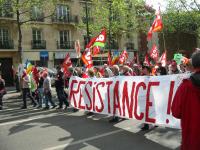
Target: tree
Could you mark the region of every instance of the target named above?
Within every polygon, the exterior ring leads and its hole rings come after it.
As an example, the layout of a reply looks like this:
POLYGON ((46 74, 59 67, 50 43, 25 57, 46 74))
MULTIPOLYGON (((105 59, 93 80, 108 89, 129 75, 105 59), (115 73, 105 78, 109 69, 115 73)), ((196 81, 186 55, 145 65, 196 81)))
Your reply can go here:
POLYGON ((169 54, 167 55, 172 57, 174 53, 178 51, 179 52, 187 54, 188 57, 192 51, 197 45, 197 40, 199 36, 200 22, 200 12, 198 8, 198 3, 190 4, 195 1, 193 0, 168 0, 168 5, 165 12, 162 14, 162 18, 164 26, 163 31, 164 34, 159 34, 160 40, 160 49, 166 50, 164 49, 166 48, 167 49, 169 54))
POLYGON ((181 0, 175 1, 177 0, 170 0, 168 5, 167 10, 163 17, 164 24, 165 28, 164 29, 165 32, 182 32, 187 33, 194 34, 198 35, 200 24, 200 9, 199 5, 196 0, 188 0, 190 1, 181 0))
MULTIPOLYGON (((145 3, 143 0, 109 0, 92 0, 87 4, 90 5, 91 12, 89 16, 94 18, 95 19, 90 19, 89 24, 90 36, 95 35, 100 31, 102 27, 106 27, 108 31, 110 27, 110 29, 112 40, 114 39, 116 40, 120 38, 123 34, 127 34, 127 35, 134 32, 143 31, 147 31, 149 25, 149 21, 145 21, 151 19, 152 15, 146 10, 145 3)), ((82 29, 86 29, 86 22, 83 22, 79 24, 79 28, 82 29)), ((82 15, 85 19, 85 10, 83 10, 82 15)))
POLYGON ((45 15, 41 15, 42 13, 40 15, 40 19, 42 19, 50 17, 54 14, 56 7, 57 0, 1 0, 0 3, 0 7, 1 11, 8 11, 6 6, 8 5, 13 16, 16 17, 16 22, 18 30, 18 48, 20 63, 22 63, 22 26, 32 24, 30 23, 34 23, 35 19, 38 19, 33 17, 35 16, 30 15, 33 13, 33 7, 38 8, 37 10, 43 12, 41 11, 45 12, 45 15))

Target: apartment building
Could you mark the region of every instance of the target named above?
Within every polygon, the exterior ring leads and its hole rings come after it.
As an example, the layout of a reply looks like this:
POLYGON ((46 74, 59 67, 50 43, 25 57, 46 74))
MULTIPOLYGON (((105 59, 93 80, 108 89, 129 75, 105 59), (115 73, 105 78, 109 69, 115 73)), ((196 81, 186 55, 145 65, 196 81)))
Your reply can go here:
MULTIPOLYGON (((70 53, 70 57, 75 64, 77 59, 77 54, 74 48, 74 40, 80 40, 81 48, 84 49, 85 42, 84 39, 86 33, 86 29, 81 30, 77 28, 77 24, 84 19, 81 15, 81 11, 85 12, 84 11, 85 7, 85 2, 80 0, 68 0, 63 3, 61 2, 57 4, 55 13, 52 17, 44 18, 46 12, 37 8, 38 7, 33 7, 30 14, 31 22, 23 26, 22 27, 22 61, 24 62, 28 59, 34 64, 39 66, 43 66, 53 68, 61 63, 65 57, 66 53, 70 53)), ((17 70, 16 69, 19 64, 18 41, 18 31, 16 19, 16 16, 8 11, 0 11, 0 71, 4 78, 6 79, 9 86, 13 81, 13 69, 17 70)), ((111 49, 121 49, 119 50, 127 49, 131 58, 137 55, 138 43, 138 39, 137 34, 134 33, 131 38, 124 35, 116 45, 112 45, 111 49)), ((106 55, 100 55, 94 57, 94 63, 98 65, 99 62, 104 60, 105 64, 107 60, 106 55), (102 59, 101 57, 105 57, 102 59)), ((11 9, 12 5, 7 5, 7 10, 11 9)))

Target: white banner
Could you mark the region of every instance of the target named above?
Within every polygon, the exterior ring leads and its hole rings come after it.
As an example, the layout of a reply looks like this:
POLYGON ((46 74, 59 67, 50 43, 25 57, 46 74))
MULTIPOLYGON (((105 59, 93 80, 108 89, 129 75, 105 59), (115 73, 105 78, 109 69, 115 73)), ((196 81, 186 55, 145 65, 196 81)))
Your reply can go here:
POLYGON ((190 74, 179 74, 181 75, 157 76, 139 76, 129 77, 121 76, 109 78, 94 78, 84 79, 77 77, 71 77, 69 85, 69 99, 72 106, 76 108, 103 114, 114 115, 125 118, 132 119, 136 119, 146 123, 157 124, 157 125, 175 128, 180 128, 180 121, 174 118, 171 114, 171 104, 174 96, 178 87, 184 78, 188 78, 190 74))

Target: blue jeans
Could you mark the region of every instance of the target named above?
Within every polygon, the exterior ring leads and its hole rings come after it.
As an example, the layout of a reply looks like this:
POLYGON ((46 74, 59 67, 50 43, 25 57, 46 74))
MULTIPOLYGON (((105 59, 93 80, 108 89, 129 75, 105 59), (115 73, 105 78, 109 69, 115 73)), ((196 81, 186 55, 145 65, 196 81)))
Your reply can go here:
POLYGON ((52 101, 52 96, 51 91, 44 91, 45 102, 45 106, 48 107, 49 107, 48 102, 50 102, 53 107, 56 106, 53 100, 52 101))
POLYGON ((43 98, 43 88, 38 88, 38 92, 39 100, 39 106, 43 106, 42 105, 44 99, 43 98))

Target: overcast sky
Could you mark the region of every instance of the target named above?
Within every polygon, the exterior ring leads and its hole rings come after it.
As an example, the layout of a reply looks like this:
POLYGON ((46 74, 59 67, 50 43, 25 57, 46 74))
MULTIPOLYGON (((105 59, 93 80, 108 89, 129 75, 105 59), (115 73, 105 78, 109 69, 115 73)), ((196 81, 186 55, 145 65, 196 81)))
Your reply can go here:
POLYGON ((159 6, 161 7, 161 11, 164 11, 167 5, 167 2, 165 2, 169 0, 146 0, 146 3, 151 6, 153 6, 154 9, 158 10, 159 6))
MULTIPOLYGON (((152 5, 154 9, 158 10, 160 4, 161 8, 161 11, 165 11, 167 4, 168 0, 146 0, 146 3, 151 6, 152 5)), ((187 4, 192 4, 190 3, 195 1, 193 0, 186 0, 187 4)), ((200 4, 200 0, 196 0, 197 3, 200 4)), ((196 6, 195 4, 194 6, 196 6)))

